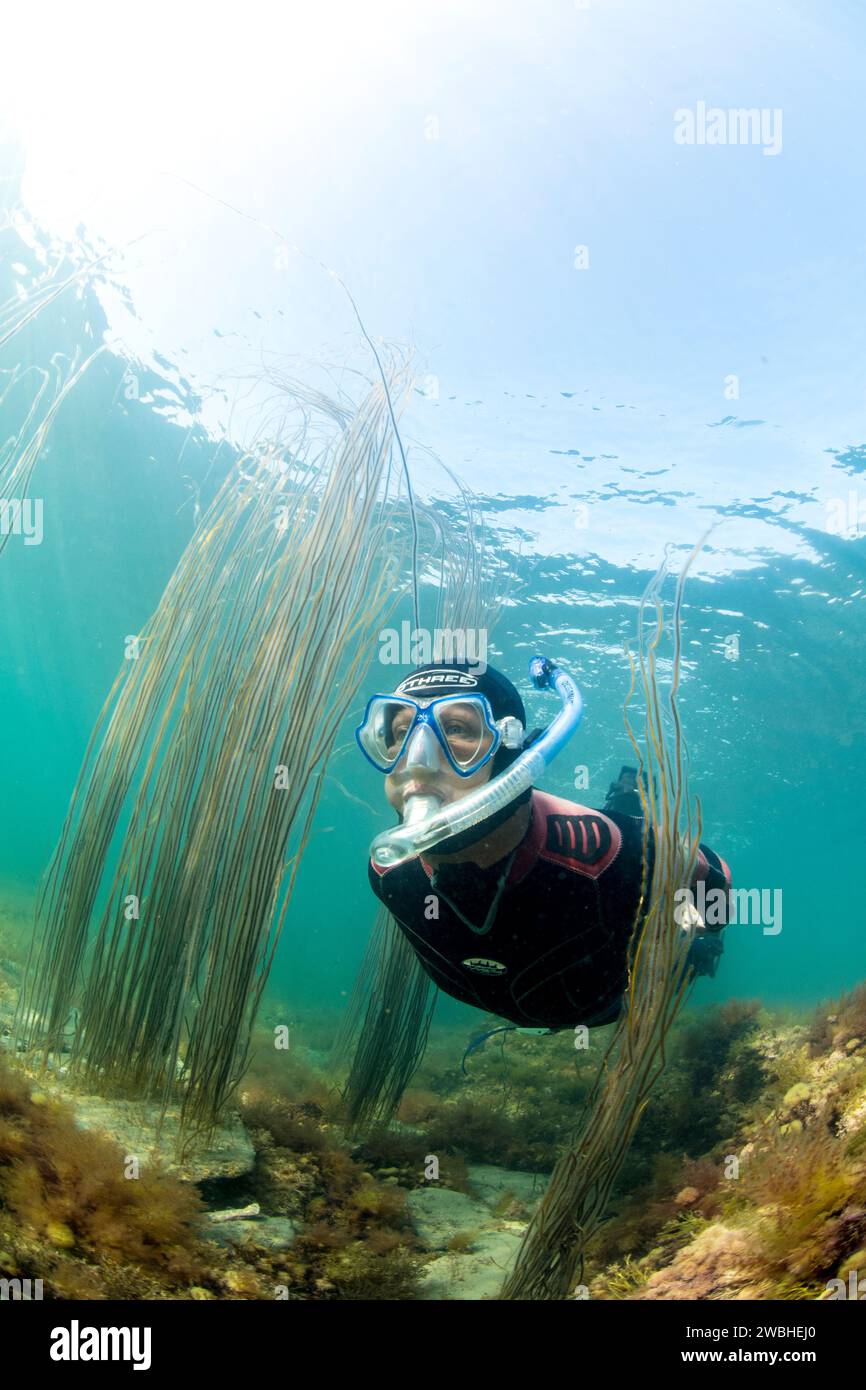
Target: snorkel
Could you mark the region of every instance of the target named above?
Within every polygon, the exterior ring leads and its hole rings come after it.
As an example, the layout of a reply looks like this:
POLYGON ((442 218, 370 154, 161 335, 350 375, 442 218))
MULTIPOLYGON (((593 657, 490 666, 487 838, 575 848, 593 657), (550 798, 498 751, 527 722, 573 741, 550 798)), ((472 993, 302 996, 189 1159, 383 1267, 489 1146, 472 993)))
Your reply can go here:
POLYGON ((560 711, 542 735, 499 775, 459 800, 443 806, 435 796, 410 796, 406 798, 403 821, 400 825, 377 836, 371 844, 370 852, 373 862, 381 868, 391 868, 470 828, 494 815, 530 789, 577 729, 583 712, 583 702, 577 683, 560 667, 545 657, 537 656, 530 661, 529 674, 535 689, 555 691, 561 702, 560 711))

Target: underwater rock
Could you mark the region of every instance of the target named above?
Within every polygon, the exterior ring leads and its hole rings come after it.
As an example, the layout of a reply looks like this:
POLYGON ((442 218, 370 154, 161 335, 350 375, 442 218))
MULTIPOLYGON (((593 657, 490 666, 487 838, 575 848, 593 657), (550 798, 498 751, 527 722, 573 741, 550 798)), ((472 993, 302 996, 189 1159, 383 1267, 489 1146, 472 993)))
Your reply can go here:
POLYGON ((430 1187, 411 1190, 407 1196, 407 1205, 413 1227, 422 1245, 429 1250, 445 1250, 454 1238, 495 1224, 488 1205, 463 1193, 451 1189, 430 1187))
POLYGON ((547 1174, 534 1174, 486 1164, 471 1164, 466 1168, 472 1195, 448 1188, 431 1185, 412 1190, 407 1196, 407 1205, 415 1232, 425 1247, 432 1250, 445 1250, 454 1239, 482 1232, 498 1231, 515 1223, 505 1218, 513 1213, 501 1213, 497 1210, 511 1197, 521 1217, 527 1217, 542 1195, 548 1179, 547 1174))
POLYGON ((491 1207, 495 1206, 510 1193, 523 1205, 531 1209, 543 1196, 550 1174, 525 1172, 487 1164, 469 1164, 466 1169, 469 1183, 475 1195, 491 1207))
POLYGON ((678 1252, 671 1264, 651 1275, 645 1284, 630 1297, 636 1300, 758 1299, 772 1297, 769 1281, 758 1279, 754 1272, 755 1255, 748 1232, 716 1223, 706 1228, 686 1247, 678 1252))
MULTIPOLYGON (((4 984, 0 978, 0 1051, 11 1052, 25 1052, 26 1045, 20 1036, 16 1044, 12 1031, 17 1007, 17 992, 4 984)), ((60 1032, 60 1043, 57 1053, 51 1052, 48 1056, 48 1065, 56 1070, 59 1066, 58 1055, 70 1052, 79 1026, 79 1009, 73 1008, 60 1032)), ((30 1009, 23 1014, 21 1021, 25 1026, 37 1026, 41 1024, 41 1016, 30 1009)), ((0 962, 0 968, 11 965, 11 962, 0 962)))
POLYGON ((12 1033, 12 1027, 16 1009, 17 993, 0 976, 0 1051, 12 1052, 14 1048, 12 1033))
POLYGON ((289 1248, 295 1241, 299 1228, 290 1218, 275 1216, 243 1217, 235 1218, 234 1214, 218 1213, 211 1215, 211 1224, 204 1229, 204 1238, 225 1247, 260 1246, 273 1251, 279 1251, 289 1248), (220 1216, 221 1220, 213 1221, 214 1215, 220 1216))
POLYGON ((797 1105, 803 1101, 809 1099, 811 1092, 810 1086, 802 1082, 794 1085, 787 1091, 783 1099, 783 1104, 789 1108, 797 1105))
POLYGON ((158 1157, 166 1170, 182 1180, 197 1183, 206 1180, 237 1178, 251 1172, 255 1162, 255 1151, 249 1135, 238 1117, 229 1117, 201 1145, 178 1157, 179 1131, 179 1115, 176 1107, 169 1107, 163 1122, 159 1146, 154 1143, 161 1108, 158 1103, 106 1099, 95 1096, 81 1096, 63 1091, 58 1087, 55 1094, 72 1106, 78 1126, 83 1129, 99 1131, 119 1143, 128 1155, 151 1159, 158 1157))
POLYGON ((422 1300, 480 1300, 496 1298, 513 1262, 527 1225, 524 1220, 511 1220, 497 1213, 508 1204, 527 1218, 543 1194, 549 1175, 516 1171, 494 1165, 469 1164, 466 1172, 474 1195, 431 1186, 409 1192, 407 1204, 414 1229, 422 1245, 429 1250, 444 1252, 426 1265, 419 1278, 422 1300))
POLYGON ((272 1146, 263 1139, 264 1131, 258 1131, 252 1135, 258 1151, 254 1180, 254 1190, 266 1208, 275 1215, 302 1217, 307 1206, 317 1192, 321 1181, 319 1168, 314 1155, 293 1153, 289 1150, 272 1146))
POLYGON ((478 1236, 469 1252, 443 1254, 425 1267, 420 1276, 421 1298, 425 1300, 446 1300, 475 1301, 495 1299, 512 1265, 521 1242, 524 1228, 516 1223, 506 1223, 500 1229, 484 1232, 478 1236))
POLYGON ((859 1097, 855 1097, 850 1109, 839 1118, 839 1133, 845 1135, 852 1135, 857 1133, 866 1126, 866 1095, 859 1097))

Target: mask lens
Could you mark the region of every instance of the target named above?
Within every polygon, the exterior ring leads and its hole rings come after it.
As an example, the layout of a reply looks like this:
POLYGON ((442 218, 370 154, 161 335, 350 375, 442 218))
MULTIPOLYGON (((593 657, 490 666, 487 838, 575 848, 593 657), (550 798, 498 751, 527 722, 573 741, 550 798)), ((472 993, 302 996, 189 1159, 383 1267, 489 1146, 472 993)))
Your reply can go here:
POLYGON ((358 730, 359 741, 370 760, 382 771, 388 771, 400 757, 417 714, 417 708, 413 703, 399 699, 376 697, 371 701, 364 723, 358 730))
POLYGON ((480 700, 457 699, 453 701, 447 700, 435 705, 433 713, 440 733, 448 748, 455 765, 463 771, 472 769, 483 761, 494 743, 495 731, 490 727, 486 710, 480 700))

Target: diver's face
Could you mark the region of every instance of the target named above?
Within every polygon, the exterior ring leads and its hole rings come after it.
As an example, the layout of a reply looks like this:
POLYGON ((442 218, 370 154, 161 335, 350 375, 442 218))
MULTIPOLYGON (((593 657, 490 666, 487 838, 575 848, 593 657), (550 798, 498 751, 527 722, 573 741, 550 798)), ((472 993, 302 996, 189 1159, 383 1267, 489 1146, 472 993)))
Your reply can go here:
MULTIPOLYGON (((398 812, 403 813, 405 800, 413 795, 436 796, 443 805, 456 801, 489 780, 491 773, 491 761, 469 776, 459 776, 449 763, 432 732, 416 728, 410 736, 402 757, 385 779, 385 788, 388 801, 398 812)), ((456 702, 447 708, 447 714, 442 721, 442 729, 455 760, 460 764, 472 760, 492 742, 475 707, 456 702)), ((392 735, 395 752, 404 737, 411 721, 410 711, 399 712, 393 721, 392 735)))

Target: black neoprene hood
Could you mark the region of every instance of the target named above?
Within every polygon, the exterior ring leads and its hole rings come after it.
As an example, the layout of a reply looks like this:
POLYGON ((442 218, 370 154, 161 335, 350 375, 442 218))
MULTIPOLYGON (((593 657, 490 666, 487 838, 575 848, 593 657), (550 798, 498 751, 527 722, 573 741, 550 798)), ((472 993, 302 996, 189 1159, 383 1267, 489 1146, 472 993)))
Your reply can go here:
POLYGON ((395 695, 418 699, 434 698, 451 694, 480 694, 487 697, 496 720, 509 716, 516 717, 525 728, 526 720, 525 707, 518 691, 508 678, 494 668, 465 662, 431 663, 418 668, 400 682, 394 691, 395 695))

